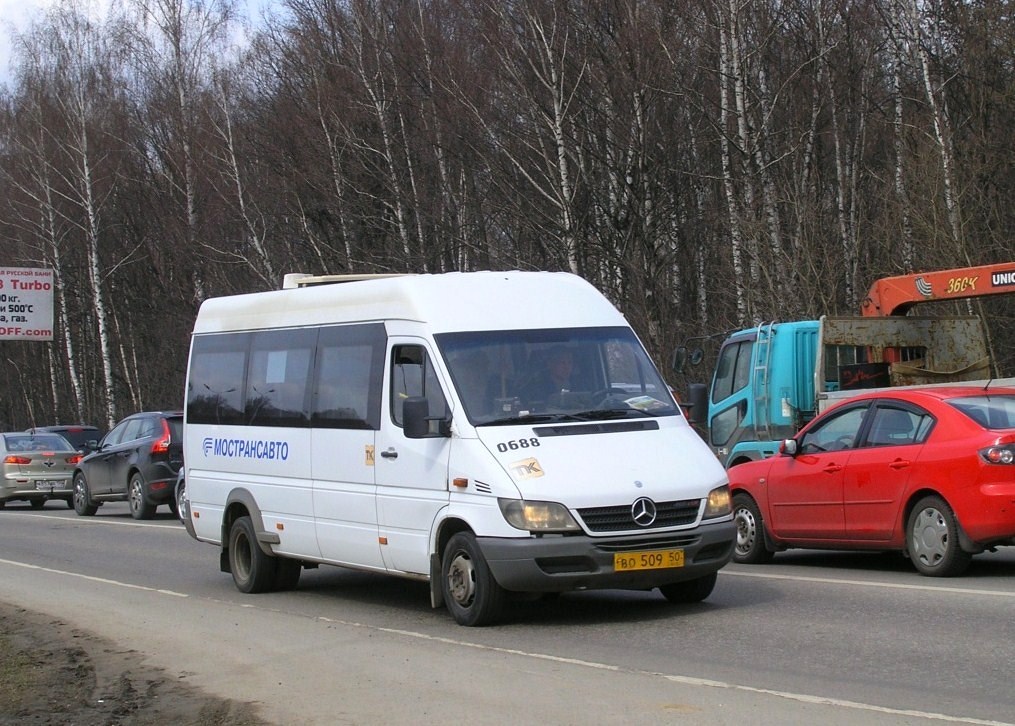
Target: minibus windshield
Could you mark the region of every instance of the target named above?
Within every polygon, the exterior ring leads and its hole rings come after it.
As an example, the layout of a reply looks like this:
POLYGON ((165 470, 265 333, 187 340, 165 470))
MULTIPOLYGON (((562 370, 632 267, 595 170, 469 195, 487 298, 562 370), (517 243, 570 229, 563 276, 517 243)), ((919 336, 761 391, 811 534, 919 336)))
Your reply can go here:
POLYGON ((583 421, 680 415, 669 389, 632 331, 625 327, 580 328, 440 333, 435 337, 469 421, 476 425, 502 425, 524 421, 583 421))

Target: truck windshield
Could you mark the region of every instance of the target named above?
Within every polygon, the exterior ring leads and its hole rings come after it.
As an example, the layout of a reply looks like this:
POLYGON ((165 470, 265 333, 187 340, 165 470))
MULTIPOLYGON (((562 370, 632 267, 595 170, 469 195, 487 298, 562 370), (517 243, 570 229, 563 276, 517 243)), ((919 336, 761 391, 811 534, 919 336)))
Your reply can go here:
POLYGON ((467 417, 475 425, 493 425, 515 423, 521 420, 598 420, 632 417, 679 415, 679 410, 668 388, 632 331, 624 327, 493 331, 439 334, 435 337, 467 417))

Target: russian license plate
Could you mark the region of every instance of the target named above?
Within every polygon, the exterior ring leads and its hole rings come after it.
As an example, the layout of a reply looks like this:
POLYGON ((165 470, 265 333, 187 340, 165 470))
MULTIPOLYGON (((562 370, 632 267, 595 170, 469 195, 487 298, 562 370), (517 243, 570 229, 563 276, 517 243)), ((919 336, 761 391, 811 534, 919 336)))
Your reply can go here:
POLYGON ((662 550, 621 553, 614 553, 614 565, 615 571, 628 571, 684 567, 684 549, 668 549, 662 550))
POLYGON ((61 484, 61 481, 37 481, 36 486, 37 490, 51 490, 61 484))

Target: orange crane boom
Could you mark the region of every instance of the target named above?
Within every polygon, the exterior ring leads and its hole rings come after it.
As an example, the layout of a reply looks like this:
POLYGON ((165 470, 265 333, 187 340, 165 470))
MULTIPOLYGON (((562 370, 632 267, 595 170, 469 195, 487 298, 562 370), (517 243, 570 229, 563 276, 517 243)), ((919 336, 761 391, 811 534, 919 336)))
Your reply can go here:
POLYGON ((962 299, 998 294, 1015 293, 1015 261, 987 265, 908 274, 881 278, 873 283, 861 305, 861 314, 866 317, 905 315, 909 308, 919 303, 939 300, 962 299))

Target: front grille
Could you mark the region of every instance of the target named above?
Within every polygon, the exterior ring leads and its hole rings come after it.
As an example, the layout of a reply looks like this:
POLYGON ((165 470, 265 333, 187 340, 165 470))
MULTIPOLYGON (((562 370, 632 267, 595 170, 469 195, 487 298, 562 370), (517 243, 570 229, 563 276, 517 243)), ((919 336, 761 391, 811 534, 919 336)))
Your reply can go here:
POLYGON ((656 520, 648 527, 642 527, 633 521, 631 504, 615 506, 583 508, 577 511, 590 532, 606 532, 636 530, 651 530, 691 524, 696 521, 701 499, 690 499, 667 502, 656 502, 656 520))

